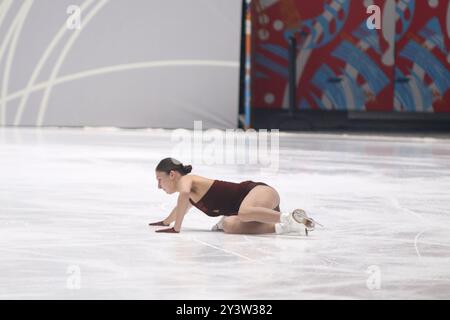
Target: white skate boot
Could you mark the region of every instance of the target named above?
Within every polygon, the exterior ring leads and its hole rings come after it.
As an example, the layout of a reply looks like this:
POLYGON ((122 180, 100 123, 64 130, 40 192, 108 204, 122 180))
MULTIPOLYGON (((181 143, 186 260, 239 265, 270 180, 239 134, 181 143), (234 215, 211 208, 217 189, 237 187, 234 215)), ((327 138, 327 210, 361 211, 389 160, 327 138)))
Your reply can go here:
POLYGON ((226 217, 227 216, 222 216, 222 218, 214 225, 213 226, 211 229, 211 231, 223 231, 223 222, 226 217))
POLYGON ((280 223, 275 225, 276 232, 277 234, 293 233, 308 236, 309 231, 314 230, 316 222, 319 225, 315 220, 307 216, 306 212, 301 209, 296 209, 288 214, 281 214, 280 219, 280 223))
POLYGON ((313 231, 315 228, 316 224, 322 227, 324 227, 323 226, 312 218, 309 217, 303 209, 295 209, 291 214, 293 219, 299 223, 300 223, 304 224, 308 231, 313 231))

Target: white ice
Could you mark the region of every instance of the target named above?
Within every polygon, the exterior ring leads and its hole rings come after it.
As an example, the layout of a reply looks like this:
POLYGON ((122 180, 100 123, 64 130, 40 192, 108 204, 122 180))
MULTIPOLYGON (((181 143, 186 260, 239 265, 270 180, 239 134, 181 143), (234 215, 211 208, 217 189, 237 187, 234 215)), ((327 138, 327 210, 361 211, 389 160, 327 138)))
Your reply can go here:
POLYGON ((0 299, 450 299, 450 140, 444 137, 415 137, 324 134, 280 134, 279 172, 265 173, 256 165, 194 165, 194 173, 212 178, 237 182, 245 180, 265 181, 279 190, 283 212, 302 207, 325 226, 304 237, 281 235, 231 235, 208 231, 216 221, 194 208, 186 215, 181 234, 158 234, 147 224, 165 217, 177 200, 158 189, 153 169, 159 160, 169 155, 172 147, 170 130, 110 130, 2 128, 0 134, 0 299))

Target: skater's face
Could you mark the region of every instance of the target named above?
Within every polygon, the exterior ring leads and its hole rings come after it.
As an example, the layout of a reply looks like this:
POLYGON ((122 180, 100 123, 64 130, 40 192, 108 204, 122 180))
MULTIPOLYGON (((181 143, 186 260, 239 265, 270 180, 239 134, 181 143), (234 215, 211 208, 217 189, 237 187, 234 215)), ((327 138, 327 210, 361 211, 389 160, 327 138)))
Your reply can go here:
POLYGON ((173 170, 168 173, 164 172, 156 171, 156 178, 158 183, 158 187, 159 189, 163 189, 166 193, 171 194, 177 191, 176 190, 177 173, 173 170))

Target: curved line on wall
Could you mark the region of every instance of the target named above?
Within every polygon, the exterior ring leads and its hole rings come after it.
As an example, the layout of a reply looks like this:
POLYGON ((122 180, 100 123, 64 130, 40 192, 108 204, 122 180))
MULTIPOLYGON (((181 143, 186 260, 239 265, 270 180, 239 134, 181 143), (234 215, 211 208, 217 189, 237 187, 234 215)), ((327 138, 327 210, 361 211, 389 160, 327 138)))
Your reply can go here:
POLYGON ((47 87, 45 89, 41 103, 39 107, 36 124, 37 126, 41 126, 43 122, 49 99, 51 92, 60 69, 67 55, 80 34, 81 32, 102 7, 107 4, 109 0, 101 0, 87 15, 82 22, 82 29, 77 32, 74 32, 71 36, 62 50, 54 66, 49 79, 47 87))
MULTIPOLYGON (((2 56, 11 37, 12 37, 11 43, 8 49, 8 54, 5 65, 0 95, 0 98, 8 95, 9 76, 16 49, 17 43, 22 30, 23 25, 30 10, 34 0, 26 0, 22 5, 19 10, 19 11, 10 27, 0 50, 0 61, 2 60, 2 56)), ((6 103, 3 101, 0 105, 0 125, 4 125, 6 121, 6 103)), ((0 99, 1 101, 5 99, 0 99)))
POLYGON ((5 17, 11 6, 12 2, 12 0, 4 0, 4 1, 0 3, 0 28, 2 24, 5 17))
MULTIPOLYGON (((30 88, 31 89, 35 83, 43 67, 54 50, 64 35, 67 30, 66 21, 64 21, 63 25, 48 45, 34 69, 31 76, 28 81, 24 94, 21 99, 15 115, 14 124, 16 127, 20 123, 23 113, 25 110, 28 99, 31 92, 30 88)), ((80 10, 82 11, 88 7, 95 0, 87 0, 80 6, 80 10)))
MULTIPOLYGON (((151 68, 174 67, 190 67, 194 66, 203 67, 216 67, 235 68, 239 68, 239 62, 232 61, 210 60, 163 60, 159 61, 153 61, 116 65, 100 68, 87 70, 80 72, 67 75, 54 79, 54 85, 57 85, 85 78, 106 74, 131 70, 151 68)), ((26 94, 45 89, 49 84, 48 80, 34 85, 30 88, 17 91, 2 99, 0 103, 9 101, 20 98, 26 94)))

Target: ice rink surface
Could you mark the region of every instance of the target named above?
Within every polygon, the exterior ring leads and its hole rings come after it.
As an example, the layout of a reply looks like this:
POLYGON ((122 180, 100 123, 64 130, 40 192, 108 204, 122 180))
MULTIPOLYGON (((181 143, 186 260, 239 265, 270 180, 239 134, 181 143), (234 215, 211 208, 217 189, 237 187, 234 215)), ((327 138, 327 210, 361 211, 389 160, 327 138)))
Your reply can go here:
POLYGON ((278 172, 265 173, 256 165, 193 164, 193 173, 211 178, 237 182, 248 180, 267 182, 280 192, 282 212, 302 207, 326 227, 312 232, 309 237, 281 235, 232 235, 208 231, 218 219, 209 217, 194 208, 187 214, 180 234, 160 234, 147 224, 165 217, 176 203, 176 195, 169 196, 157 188, 154 169, 159 160, 170 155, 173 145, 170 130, 125 130, 0 128, 0 299, 348 299, 450 299, 450 139, 426 137, 281 133, 278 172))

